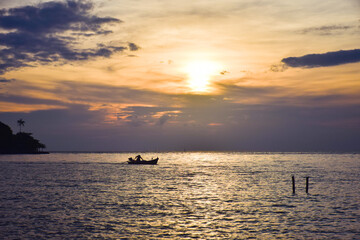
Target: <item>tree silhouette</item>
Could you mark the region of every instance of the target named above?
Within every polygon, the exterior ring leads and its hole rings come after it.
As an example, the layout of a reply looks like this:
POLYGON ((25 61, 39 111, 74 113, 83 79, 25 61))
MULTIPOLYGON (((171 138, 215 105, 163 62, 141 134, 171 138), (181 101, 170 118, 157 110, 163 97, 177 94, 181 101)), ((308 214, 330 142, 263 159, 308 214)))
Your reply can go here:
POLYGON ((24 126, 25 122, 22 118, 18 120, 17 123, 20 129, 20 133, 21 131, 21 126, 24 126))
MULTIPOLYGON (((32 136, 32 133, 20 132, 13 134, 11 128, 4 123, 0 122, 0 154, 40 154, 49 153, 43 150, 47 147, 37 139, 32 136)), ((19 118, 18 124, 20 128, 24 125, 25 121, 19 118)))

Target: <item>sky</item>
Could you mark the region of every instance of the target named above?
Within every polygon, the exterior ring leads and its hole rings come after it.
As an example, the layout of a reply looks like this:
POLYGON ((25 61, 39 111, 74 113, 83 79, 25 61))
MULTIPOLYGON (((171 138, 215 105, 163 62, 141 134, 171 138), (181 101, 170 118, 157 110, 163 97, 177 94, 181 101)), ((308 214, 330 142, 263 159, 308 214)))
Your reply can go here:
POLYGON ((20 117, 26 121, 23 131, 30 132, 44 143, 49 151, 302 151, 360 151, 360 0, 299 1, 269 0, 100 0, 86 1, 0 0, 0 120, 18 132, 16 122, 20 117))

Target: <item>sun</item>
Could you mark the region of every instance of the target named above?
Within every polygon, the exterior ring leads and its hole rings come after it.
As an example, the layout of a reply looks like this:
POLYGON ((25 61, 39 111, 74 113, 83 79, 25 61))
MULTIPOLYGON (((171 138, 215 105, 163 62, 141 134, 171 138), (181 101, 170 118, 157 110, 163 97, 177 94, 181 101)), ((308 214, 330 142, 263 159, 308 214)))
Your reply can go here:
POLYGON ((219 64, 215 62, 203 60, 199 61, 193 61, 188 63, 185 70, 188 76, 188 84, 191 91, 196 92, 206 92, 210 91, 210 86, 211 78, 215 75, 219 73, 221 68, 219 64))

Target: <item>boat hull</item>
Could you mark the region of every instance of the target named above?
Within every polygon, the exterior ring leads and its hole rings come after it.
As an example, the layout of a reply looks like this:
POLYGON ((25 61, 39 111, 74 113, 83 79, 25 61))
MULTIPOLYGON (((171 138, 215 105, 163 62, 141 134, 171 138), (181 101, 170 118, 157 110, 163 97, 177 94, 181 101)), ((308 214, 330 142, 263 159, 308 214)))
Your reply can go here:
POLYGON ((151 160, 146 160, 140 161, 130 160, 129 158, 128 164, 132 164, 147 165, 156 165, 158 161, 159 158, 158 158, 151 160))

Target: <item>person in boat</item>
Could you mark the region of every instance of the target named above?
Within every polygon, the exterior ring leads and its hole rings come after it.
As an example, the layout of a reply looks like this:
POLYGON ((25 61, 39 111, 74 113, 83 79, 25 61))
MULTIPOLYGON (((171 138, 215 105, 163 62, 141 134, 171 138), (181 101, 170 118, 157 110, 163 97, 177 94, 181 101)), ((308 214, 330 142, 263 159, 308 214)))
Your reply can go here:
POLYGON ((144 159, 140 156, 142 155, 138 155, 134 158, 136 159, 134 160, 138 162, 143 160, 144 159))

